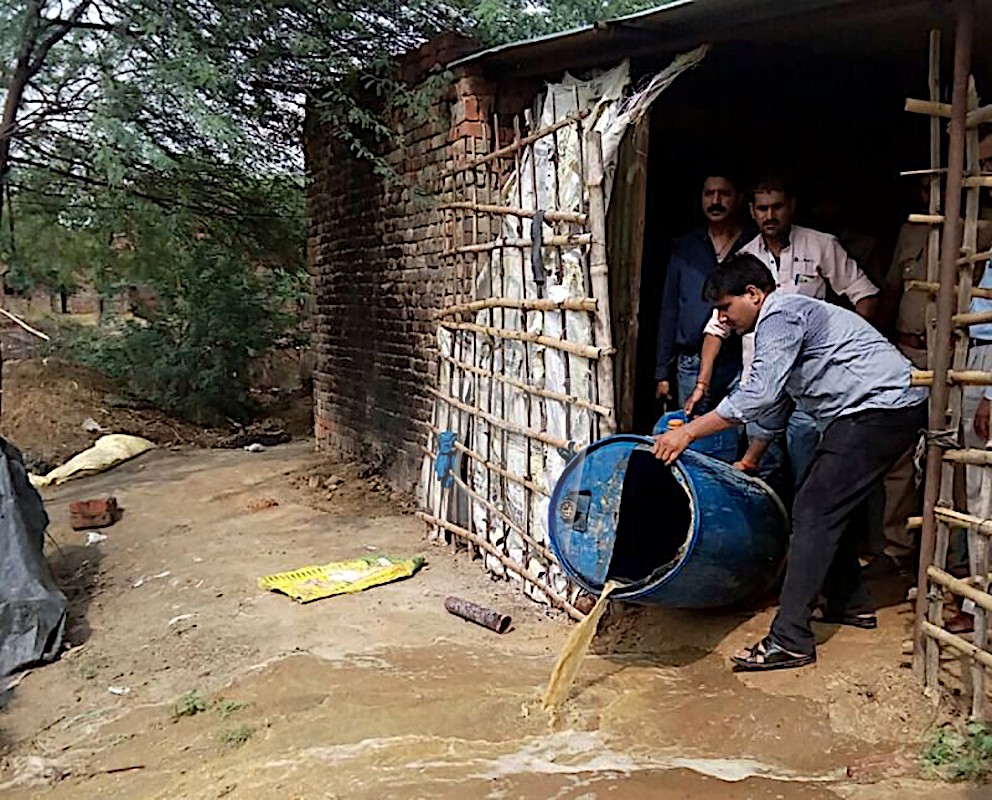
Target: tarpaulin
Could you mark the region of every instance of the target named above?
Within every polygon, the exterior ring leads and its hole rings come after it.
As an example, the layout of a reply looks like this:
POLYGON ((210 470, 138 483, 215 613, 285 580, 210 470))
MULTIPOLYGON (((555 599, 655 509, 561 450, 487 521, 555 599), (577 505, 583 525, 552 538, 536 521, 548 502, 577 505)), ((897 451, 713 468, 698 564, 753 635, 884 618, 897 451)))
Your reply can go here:
POLYGON ((4 440, 0 438, 0 678, 33 663, 53 660, 59 652, 64 632, 67 600, 55 583, 43 551, 44 539, 48 518, 38 492, 29 482, 20 452, 4 440))

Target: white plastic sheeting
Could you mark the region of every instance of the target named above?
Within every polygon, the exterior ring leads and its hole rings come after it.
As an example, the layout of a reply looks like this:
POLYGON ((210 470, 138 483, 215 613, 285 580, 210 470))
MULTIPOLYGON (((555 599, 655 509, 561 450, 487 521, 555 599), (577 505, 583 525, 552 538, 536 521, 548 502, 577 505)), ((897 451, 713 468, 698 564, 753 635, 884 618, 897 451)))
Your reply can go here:
MULTIPOLYGON (((620 143, 627 128, 639 120, 662 91, 683 72, 697 65, 706 56, 705 46, 681 56, 637 91, 628 92, 630 80, 628 61, 590 80, 579 80, 567 74, 560 83, 548 85, 532 128, 541 130, 582 110, 591 112, 581 124, 582 133, 593 128, 601 134, 607 203, 613 183, 620 143)), ((552 347, 438 328, 439 351, 528 384, 613 407, 613 398, 598 398, 593 361, 552 347)), ((522 151, 519 166, 501 188, 499 201, 504 205, 536 210, 584 211, 584 141, 580 141, 580 126, 567 125, 522 151)), ((593 412, 552 399, 530 396, 503 383, 476 379, 456 369, 453 386, 443 368, 440 390, 518 427, 545 431, 580 448, 592 442, 598 429, 593 412)), ((459 439, 492 462, 550 491, 567 463, 557 449, 519 434, 489 426, 486 422, 451 412, 438 403, 434 422, 444 430, 460 420, 459 439)), ((473 490, 526 530, 536 540, 547 545, 548 498, 490 472, 483 464, 470 460, 467 479, 473 490)), ((509 557, 562 596, 574 596, 569 582, 559 567, 536 554, 518 534, 480 504, 472 502, 471 527, 509 557)), ((478 311, 477 324, 530 332, 579 344, 594 345, 591 314, 583 312, 496 310, 478 311)), ((509 246, 480 261, 475 280, 475 297, 538 298, 528 251, 509 246)), ((591 296, 585 279, 586 247, 570 246, 542 250, 546 273, 545 296, 554 300, 591 296)), ((454 510, 443 508, 444 498, 432 476, 432 463, 426 458, 422 477, 421 494, 434 516, 453 518, 454 510)), ((501 222, 501 235, 509 239, 530 236, 531 221, 508 215, 501 222)), ((497 559, 483 552, 486 567, 491 573, 522 581, 497 559)), ((523 589, 536 600, 547 602, 543 592, 527 583, 523 589)), ((544 240, 560 232, 545 224, 543 230, 544 240)), ((602 313, 608 313, 607 298, 597 298, 602 313)), ((585 232, 574 225, 572 233, 585 232)))

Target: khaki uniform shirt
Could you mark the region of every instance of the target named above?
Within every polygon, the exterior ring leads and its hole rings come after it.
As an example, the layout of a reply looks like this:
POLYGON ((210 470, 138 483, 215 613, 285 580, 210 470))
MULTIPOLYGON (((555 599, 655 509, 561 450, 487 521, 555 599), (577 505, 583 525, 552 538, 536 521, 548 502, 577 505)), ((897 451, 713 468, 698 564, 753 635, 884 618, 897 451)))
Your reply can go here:
MULTIPOLYGON (((898 333, 925 337, 927 330, 926 309, 931 296, 925 291, 905 291, 906 281, 927 281, 927 269, 926 262, 930 225, 906 222, 902 225, 897 240, 890 269, 886 278, 886 285, 898 290, 900 298, 896 327, 898 333)), ((992 242, 992 226, 988 221, 988 212, 984 212, 979 221, 977 240, 977 249, 981 252, 986 251, 992 242)))
POLYGON ((904 291, 905 284, 909 281, 925 281, 927 277, 926 259, 930 226, 925 224, 907 222, 902 225, 896 243, 892 262, 886 281, 888 286, 898 289, 900 297, 896 327, 898 333, 924 337, 926 333, 926 308, 929 301, 929 294, 924 291, 904 291))

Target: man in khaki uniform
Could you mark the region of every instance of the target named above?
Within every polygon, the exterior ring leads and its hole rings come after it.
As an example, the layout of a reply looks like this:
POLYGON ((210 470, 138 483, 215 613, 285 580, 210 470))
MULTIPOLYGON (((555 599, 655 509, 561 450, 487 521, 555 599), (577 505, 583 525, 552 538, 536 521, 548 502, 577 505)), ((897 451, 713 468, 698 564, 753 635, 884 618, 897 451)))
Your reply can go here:
MULTIPOLYGON (((926 259, 930 225, 907 222, 901 227, 884 293, 900 297, 895 325, 894 343, 917 369, 927 369, 927 322, 926 311, 930 295, 923 291, 904 291, 907 281, 926 281, 926 259)), ((914 450, 903 455, 885 478, 884 558, 872 567, 873 572, 905 570, 915 575, 917 564, 912 560, 915 550, 915 536, 905 528, 907 518, 921 513, 922 503, 916 483, 913 461, 914 450)), ((973 326, 968 369, 982 369, 986 362, 992 368, 992 347, 984 348, 987 327, 973 326)), ((966 444, 977 445, 968 438, 973 426, 974 412, 982 395, 983 387, 968 387, 965 391, 963 423, 966 444)), ((991 211, 988 207, 982 209, 978 232, 978 251, 988 250, 992 241, 991 211)), ((986 134, 981 140, 980 151, 984 172, 986 163, 992 167, 992 135, 986 134)), ((922 211, 929 207, 930 193, 929 178, 920 181, 919 196, 922 211)), ((975 505, 978 482, 973 475, 969 475, 969 506, 975 505)), ((964 561, 963 545, 952 543, 952 560, 964 561)))
MULTIPOLYGON (((921 291, 905 291, 908 281, 925 281, 927 277, 927 254, 930 225, 907 222, 900 229, 884 291, 886 295, 899 298, 893 341, 900 351, 919 369, 925 369, 927 365, 926 339, 927 327, 926 309, 929 299, 928 293, 921 291)), ((915 478, 913 458, 914 450, 907 450, 885 477, 884 546, 883 557, 873 571, 903 570, 915 574, 915 565, 912 561, 915 549, 915 536, 906 527, 907 518, 920 512, 920 500, 915 478)), ((920 181, 919 200, 924 211, 929 205, 930 186, 927 178, 920 181)))

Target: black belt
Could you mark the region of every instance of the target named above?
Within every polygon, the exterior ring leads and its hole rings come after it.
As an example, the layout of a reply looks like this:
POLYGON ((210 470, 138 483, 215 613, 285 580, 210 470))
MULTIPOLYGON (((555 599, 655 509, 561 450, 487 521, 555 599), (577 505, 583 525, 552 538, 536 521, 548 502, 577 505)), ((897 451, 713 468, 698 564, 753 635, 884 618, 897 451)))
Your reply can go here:
POLYGON ((988 339, 970 338, 970 344, 972 347, 987 346, 992 345, 992 340, 988 339))

